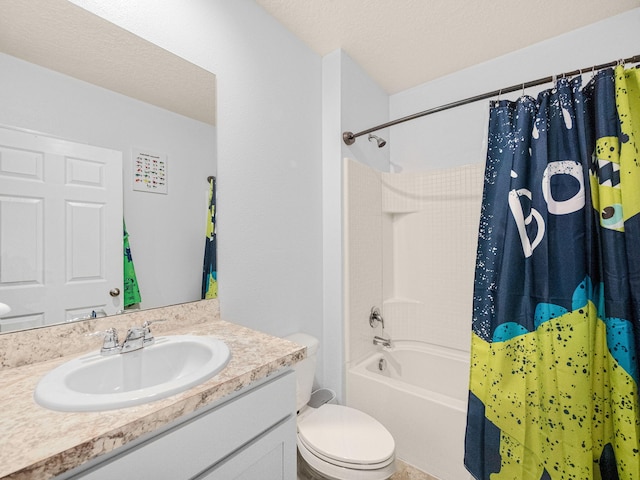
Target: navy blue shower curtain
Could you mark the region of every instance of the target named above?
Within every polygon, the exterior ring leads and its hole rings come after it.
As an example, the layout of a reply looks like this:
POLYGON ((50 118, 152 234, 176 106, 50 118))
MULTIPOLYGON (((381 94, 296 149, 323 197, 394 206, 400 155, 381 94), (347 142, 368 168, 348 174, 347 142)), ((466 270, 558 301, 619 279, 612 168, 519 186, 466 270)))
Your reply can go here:
POLYGON ((201 299, 210 299, 217 298, 218 293, 217 270, 217 244, 216 221, 216 177, 210 177, 209 182, 209 202, 206 223, 206 234, 204 254, 202 283, 201 294, 201 299))
POLYGON ((554 88, 541 92, 537 99, 524 97, 515 102, 499 101, 492 106, 475 280, 470 387, 464 463, 475 478, 496 480, 585 479, 640 479, 638 377, 637 347, 640 343, 640 159, 640 95, 638 70, 620 67, 599 72, 583 89, 580 79, 560 79, 554 88))

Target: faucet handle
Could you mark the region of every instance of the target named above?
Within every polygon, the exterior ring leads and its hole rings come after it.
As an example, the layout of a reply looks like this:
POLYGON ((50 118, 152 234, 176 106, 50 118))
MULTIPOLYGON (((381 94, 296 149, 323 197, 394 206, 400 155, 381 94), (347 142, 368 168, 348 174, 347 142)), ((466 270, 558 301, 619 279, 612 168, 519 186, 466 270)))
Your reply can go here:
POLYGON ((157 320, 145 321, 142 326, 144 335, 143 342, 144 346, 152 345, 155 341, 155 338, 151 332, 150 325, 155 323, 162 322, 166 321, 166 319, 155 319, 157 320))
POLYGON ((374 306, 375 307, 372 307, 370 312, 369 321, 371 327, 374 328, 378 325, 376 324, 381 322, 383 330, 384 328, 384 321, 380 311, 379 308, 374 306))
POLYGON ((100 352, 101 355, 110 355, 120 353, 121 350, 116 329, 112 327, 104 331, 99 331, 87 334, 89 336, 99 336, 103 337, 103 343, 100 352))

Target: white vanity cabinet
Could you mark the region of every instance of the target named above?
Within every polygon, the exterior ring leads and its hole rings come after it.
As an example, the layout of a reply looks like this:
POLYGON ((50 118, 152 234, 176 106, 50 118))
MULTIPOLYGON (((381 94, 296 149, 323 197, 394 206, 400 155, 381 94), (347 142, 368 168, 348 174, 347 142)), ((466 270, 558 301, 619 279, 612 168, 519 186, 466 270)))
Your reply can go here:
POLYGON ((296 450, 295 373, 287 369, 254 385, 250 386, 228 397, 212 407, 205 408, 186 420, 179 420, 159 433, 114 451, 107 459, 93 461, 90 466, 80 467, 55 479, 92 480, 117 479, 122 480, 178 480, 182 479, 215 480, 296 480, 296 450))

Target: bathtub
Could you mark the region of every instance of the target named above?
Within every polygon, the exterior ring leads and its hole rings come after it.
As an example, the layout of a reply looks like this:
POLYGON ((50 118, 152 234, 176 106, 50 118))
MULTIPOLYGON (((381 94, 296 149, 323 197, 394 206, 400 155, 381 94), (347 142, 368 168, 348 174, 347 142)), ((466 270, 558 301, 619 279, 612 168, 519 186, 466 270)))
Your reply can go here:
POLYGON ((351 368, 347 373, 347 404, 368 413, 385 425, 395 439, 397 458, 442 480, 463 480, 472 478, 463 465, 469 370, 469 353, 418 342, 397 342, 393 343, 393 348, 380 351, 351 368))

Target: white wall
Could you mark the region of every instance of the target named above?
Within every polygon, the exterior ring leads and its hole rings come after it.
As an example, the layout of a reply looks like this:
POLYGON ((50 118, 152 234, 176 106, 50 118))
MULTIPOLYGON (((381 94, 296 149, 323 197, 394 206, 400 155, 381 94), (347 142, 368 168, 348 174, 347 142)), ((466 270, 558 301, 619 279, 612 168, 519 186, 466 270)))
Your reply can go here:
MULTIPOLYGON (((341 86, 340 106, 341 110, 341 132, 339 137, 342 141, 342 132, 349 131, 355 133, 389 121, 389 95, 365 73, 363 69, 346 54, 341 52, 340 76, 341 86)), ((390 152, 389 143, 382 148, 378 148, 376 142, 368 140, 368 135, 364 135, 357 138, 355 142, 350 147, 341 141, 342 151, 342 157, 355 159, 380 171, 389 171, 390 167, 389 162, 390 152)), ((389 141, 389 132, 387 128, 373 133, 389 141)))
MULTIPOLYGON (((640 8, 531 46, 397 94, 390 97, 390 113, 392 120, 445 104, 513 85, 556 74, 635 55, 640 53, 640 8)), ((401 166, 404 172, 423 170, 427 168, 444 168, 485 161, 489 101, 485 100, 391 127, 391 161, 401 166)), ((541 87, 528 89, 525 93, 534 96, 542 89, 551 88, 549 84, 541 87)), ((502 97, 515 100, 521 93, 517 92, 502 97)), ((592 75, 585 74, 586 82, 592 75)))
POLYGON ((299 330, 304 331, 323 339, 322 271, 322 209, 321 104, 322 60, 252 1, 246 0, 166 0, 114 1, 73 0, 79 5, 216 74, 218 97, 218 183, 219 294, 222 318, 277 335, 283 335, 299 330))
POLYGON ((341 67, 343 54, 339 49, 323 57, 322 82, 323 101, 322 122, 322 172, 323 178, 322 191, 323 211, 322 221, 323 249, 323 340, 325 347, 319 360, 323 365, 324 377, 321 382, 325 387, 333 389, 336 393, 339 401, 343 401, 344 373, 343 288, 342 267, 343 263, 342 240, 341 149, 339 140, 341 133, 341 67))
POLYGON ((77 142, 123 151, 123 176, 124 214, 130 236, 131 248, 142 297, 141 307, 148 308, 200 299, 206 211, 207 176, 216 174, 215 128, 211 126, 43 68, 4 54, 0 54, 0 124, 36 131, 77 142), (131 151, 134 146, 168 154, 168 195, 132 191, 131 151))
MULTIPOLYGON (((389 148, 379 149, 374 142, 369 142, 366 137, 359 139, 351 148, 342 143, 342 131, 347 130, 359 131, 370 126, 372 121, 377 124, 387 122, 389 113, 388 96, 347 54, 339 49, 323 57, 323 111, 322 140, 323 187, 322 191, 323 211, 323 280, 324 338, 327 349, 322 359, 325 374, 324 385, 335 390, 339 400, 343 400, 344 366, 346 359, 344 347, 346 343, 345 336, 349 336, 348 313, 349 307, 344 304, 343 266, 346 260, 343 254, 343 230, 342 159, 347 157, 358 158, 363 162, 377 169, 387 171, 389 167, 389 148)), ((361 312, 359 320, 368 323, 368 308, 361 312)), ((371 292, 374 297, 370 302, 381 305, 382 297, 371 292)))

